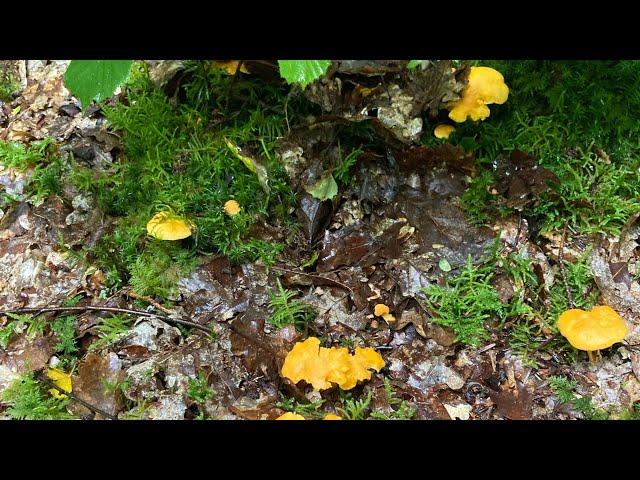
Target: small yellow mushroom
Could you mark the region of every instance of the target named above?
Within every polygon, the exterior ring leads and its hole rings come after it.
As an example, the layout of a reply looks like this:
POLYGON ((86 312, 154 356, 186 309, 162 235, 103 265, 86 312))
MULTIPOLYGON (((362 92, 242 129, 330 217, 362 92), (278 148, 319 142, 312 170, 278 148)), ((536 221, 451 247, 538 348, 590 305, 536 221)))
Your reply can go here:
POLYGON ((440 124, 435 127, 434 132, 435 137, 439 139, 448 139, 451 133, 455 131, 455 127, 451 125, 445 124, 440 124))
POLYGON ((240 212, 241 208, 239 204, 236 200, 228 200, 224 205, 224 210, 228 215, 232 216, 236 215, 240 212))
POLYGON ((377 316, 382 316, 390 313, 390 310, 388 306, 380 303, 375 305, 374 310, 374 315, 377 316))
POLYGON ((147 231, 149 235, 161 240, 170 240, 170 241, 183 239, 192 235, 193 226, 190 222, 183 218, 165 211, 156 214, 147 224, 147 231))
POLYGON ((608 348, 614 344, 623 340, 628 333, 628 329, 620 316, 610 306, 597 306, 587 312, 581 309, 570 309, 564 312, 558 319, 557 326, 560 332, 569 342, 573 347, 587 352, 591 362, 596 361, 600 349, 608 348))
POLYGON ((343 420, 340 416, 333 414, 328 414, 322 419, 325 420, 343 420))
POLYGON ((278 420, 304 420, 306 419, 302 416, 298 414, 291 412, 287 412, 282 415, 279 417, 275 419, 278 420))
POLYGON ((504 77, 497 70, 487 67, 471 67, 468 79, 468 83, 463 90, 461 99, 450 104, 449 118, 459 123, 466 121, 468 116, 474 121, 486 119, 491 114, 487 104, 502 104, 506 102, 510 91, 504 81, 504 77))
POLYGON ((226 71, 229 75, 233 75, 237 73, 238 68, 239 64, 240 66, 240 72, 245 73, 250 73, 247 69, 243 61, 241 65, 239 60, 232 60, 226 61, 214 60, 213 65, 218 69, 226 71))
POLYGON ((388 324, 390 324, 396 321, 396 319, 392 314, 388 313, 387 314, 383 314, 382 317, 388 324))

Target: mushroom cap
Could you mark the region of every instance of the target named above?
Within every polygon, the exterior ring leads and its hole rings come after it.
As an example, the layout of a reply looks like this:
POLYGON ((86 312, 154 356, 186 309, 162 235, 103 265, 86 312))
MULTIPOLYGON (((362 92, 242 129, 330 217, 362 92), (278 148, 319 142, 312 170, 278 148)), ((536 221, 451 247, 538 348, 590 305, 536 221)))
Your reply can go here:
POLYGON ((485 105, 494 103, 498 104, 502 104, 506 102, 508 98, 509 90, 507 86, 504 82, 504 77, 497 70, 487 67, 471 67, 468 79, 468 83, 462 93, 462 98, 456 102, 452 103, 449 118, 459 123, 464 122, 470 116, 473 121, 486 119, 490 113, 490 109, 485 105))
POLYGON ((374 315, 377 316, 381 316, 390 313, 390 310, 388 306, 384 304, 379 303, 375 305, 374 310, 374 315))
POLYGON ((559 331, 568 340, 571 345, 580 350, 593 351, 607 348, 623 339, 628 334, 628 330, 622 318, 609 306, 597 306, 589 311, 578 309, 570 309, 564 312, 559 318, 557 324, 559 331))
POLYGON ((233 216, 239 213, 241 208, 239 204, 236 200, 228 200, 224 205, 224 210, 228 215, 233 216))
POLYGON ((147 223, 147 231, 149 235, 161 240, 178 240, 186 238, 192 235, 192 228, 189 222, 183 218, 173 215, 168 212, 159 212, 147 223))
POLYGON ((451 125, 445 124, 440 124, 435 127, 434 132, 435 137, 439 139, 447 139, 454 130, 455 132, 455 127, 451 125))
POLYGON ((314 337, 309 337, 305 341, 296 343, 292 349, 287 355, 281 370, 281 375, 295 383, 303 380, 312 385, 315 390, 323 390, 332 388, 334 383, 344 390, 348 390, 355 387, 359 380, 371 380, 371 369, 379 370, 386 365, 380 354, 372 348, 364 348, 356 347, 354 354, 350 355, 346 348, 328 348, 320 347, 320 340, 314 337))
POLYGON ((287 412, 282 415, 279 417, 275 419, 278 420, 304 420, 306 419, 302 416, 298 414, 291 412, 287 412))
POLYGON ((340 416, 333 414, 329 413, 328 415, 327 413, 323 419, 324 420, 343 420, 340 416))

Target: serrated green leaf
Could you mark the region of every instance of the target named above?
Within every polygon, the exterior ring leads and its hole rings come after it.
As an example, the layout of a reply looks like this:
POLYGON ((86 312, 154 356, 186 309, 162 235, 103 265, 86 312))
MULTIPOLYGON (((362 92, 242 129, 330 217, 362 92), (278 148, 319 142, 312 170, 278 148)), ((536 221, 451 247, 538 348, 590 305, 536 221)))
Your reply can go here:
POLYGON ((325 176, 312 185, 305 188, 308 193, 314 197, 322 201, 332 199, 336 196, 338 192, 338 188, 337 184, 335 180, 331 174, 325 176))
POLYGON ((87 108, 93 100, 100 101, 112 96, 117 88, 128 79, 133 60, 72 60, 65 74, 64 81, 65 85, 80 102, 83 109, 87 108))
POLYGON ((423 60, 410 60, 407 65, 407 68, 410 69, 414 69, 420 66, 421 65, 423 60))
POLYGON ((278 60, 281 75, 289 84, 298 83, 303 89, 309 84, 323 75, 327 70, 331 63, 331 60, 278 60))
POLYGON ((439 262, 439 267, 442 271, 447 272, 451 271, 452 268, 449 262, 444 258, 441 258, 439 262))

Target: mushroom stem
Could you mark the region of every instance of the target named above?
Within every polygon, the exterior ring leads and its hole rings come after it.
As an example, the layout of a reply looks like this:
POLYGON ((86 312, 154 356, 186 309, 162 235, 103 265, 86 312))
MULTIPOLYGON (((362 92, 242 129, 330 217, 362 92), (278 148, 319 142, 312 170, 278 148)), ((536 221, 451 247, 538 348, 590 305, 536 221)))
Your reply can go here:
POLYGON ((597 356, 595 352, 598 352, 596 351, 587 351, 590 362, 593 363, 597 361, 597 356))

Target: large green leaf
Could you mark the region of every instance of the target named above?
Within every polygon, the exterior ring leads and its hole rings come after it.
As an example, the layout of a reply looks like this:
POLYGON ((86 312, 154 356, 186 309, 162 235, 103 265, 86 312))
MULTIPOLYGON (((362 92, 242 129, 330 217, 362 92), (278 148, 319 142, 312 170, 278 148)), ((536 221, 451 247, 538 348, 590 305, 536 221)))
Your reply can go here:
POLYGON ((336 182, 334 178, 330 173, 322 178, 312 185, 305 188, 308 193, 319 200, 324 201, 329 199, 333 199, 338 193, 338 187, 336 182))
POLYGON ((113 95, 118 86, 125 82, 129 74, 133 61, 131 60, 73 60, 67 69, 64 80, 65 85, 80 102, 83 109, 87 108, 92 100, 100 101, 113 95))
POLYGON ((281 75, 289 84, 296 83, 304 88, 310 83, 322 76, 327 70, 331 63, 331 60, 278 60, 281 75))

